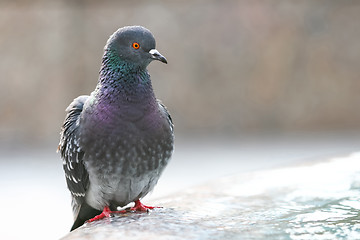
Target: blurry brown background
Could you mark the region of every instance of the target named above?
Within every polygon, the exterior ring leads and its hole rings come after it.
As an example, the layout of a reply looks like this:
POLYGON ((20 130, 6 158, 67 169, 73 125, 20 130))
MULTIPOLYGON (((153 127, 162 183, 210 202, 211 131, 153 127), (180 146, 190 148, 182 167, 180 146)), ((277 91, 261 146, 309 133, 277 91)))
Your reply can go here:
POLYGON ((152 196, 156 197, 224 176, 322 159, 360 150, 360 1, 323 0, 219 1, 214 0, 152 1, 96 1, 0 0, 0 206, 20 206, 32 220, 18 228, 19 214, 14 214, 13 208, 4 208, 2 212, 7 217, 0 220, 2 239, 58 239, 67 233, 72 222, 71 208, 60 156, 55 153, 66 108, 75 97, 92 92, 96 85, 104 46, 109 36, 118 28, 127 25, 142 25, 150 29, 156 38, 158 50, 167 57, 169 65, 154 61, 149 67, 157 97, 163 100, 172 114, 175 123, 176 141, 173 158, 160 180, 152 196), (45 215, 39 214, 38 209, 56 210, 45 215))
POLYGON ((223 1, 207 0, 189 1, 68 1, 12 1, 0 1, 0 143, 32 140, 38 142, 57 141, 60 127, 65 115, 64 109, 77 95, 88 94, 95 88, 104 45, 109 35, 123 25, 142 25, 150 29, 157 39, 157 49, 167 57, 169 64, 152 63, 149 68, 156 94, 168 107, 173 116, 178 134, 228 134, 237 136, 243 133, 299 131, 360 130, 360 78, 360 1, 223 1))

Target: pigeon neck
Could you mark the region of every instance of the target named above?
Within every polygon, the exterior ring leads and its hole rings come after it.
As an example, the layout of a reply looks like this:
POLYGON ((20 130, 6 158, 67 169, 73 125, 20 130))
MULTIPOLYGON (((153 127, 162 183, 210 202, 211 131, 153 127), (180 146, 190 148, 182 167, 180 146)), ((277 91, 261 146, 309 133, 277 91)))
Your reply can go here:
POLYGON ((156 101, 153 91, 151 83, 150 76, 145 68, 136 67, 136 66, 121 59, 113 53, 109 51, 106 51, 103 58, 102 66, 100 70, 100 74, 99 81, 96 91, 105 97, 109 98, 113 98, 122 99, 127 102, 137 102, 141 101, 145 99, 151 99, 156 101))

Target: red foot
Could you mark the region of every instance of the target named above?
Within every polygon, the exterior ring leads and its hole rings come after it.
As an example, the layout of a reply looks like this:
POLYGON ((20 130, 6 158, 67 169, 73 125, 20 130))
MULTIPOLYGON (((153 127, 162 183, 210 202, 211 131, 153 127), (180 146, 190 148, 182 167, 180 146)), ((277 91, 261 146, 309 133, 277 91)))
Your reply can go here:
MULTIPOLYGON (((127 212, 127 210, 115 211, 111 211, 109 207, 107 206, 105 206, 102 213, 88 220, 87 221, 87 222, 91 222, 102 219, 106 217, 110 217, 112 215, 110 214, 122 213, 122 214, 127 212)), ((135 206, 130 208, 129 212, 130 211, 147 211, 156 208, 160 208, 162 207, 157 207, 147 206, 141 203, 140 200, 136 200, 135 202, 135 206)))
POLYGON ((130 211, 146 211, 156 208, 160 208, 162 207, 157 207, 147 206, 141 203, 140 200, 136 200, 135 202, 135 206, 130 208, 130 211))
POLYGON ((98 220, 99 220, 106 217, 110 217, 111 214, 116 213, 126 213, 126 211, 125 210, 121 211, 111 211, 109 207, 107 206, 105 206, 102 213, 96 216, 95 217, 88 220, 86 221, 88 222, 92 222, 98 220))

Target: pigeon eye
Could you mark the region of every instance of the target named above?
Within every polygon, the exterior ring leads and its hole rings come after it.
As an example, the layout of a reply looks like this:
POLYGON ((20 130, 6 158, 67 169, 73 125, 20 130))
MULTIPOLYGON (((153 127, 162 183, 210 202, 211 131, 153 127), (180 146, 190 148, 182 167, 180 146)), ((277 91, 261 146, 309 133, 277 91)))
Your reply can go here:
POLYGON ((140 44, 136 42, 135 41, 132 45, 133 48, 135 49, 139 49, 140 48, 140 44))

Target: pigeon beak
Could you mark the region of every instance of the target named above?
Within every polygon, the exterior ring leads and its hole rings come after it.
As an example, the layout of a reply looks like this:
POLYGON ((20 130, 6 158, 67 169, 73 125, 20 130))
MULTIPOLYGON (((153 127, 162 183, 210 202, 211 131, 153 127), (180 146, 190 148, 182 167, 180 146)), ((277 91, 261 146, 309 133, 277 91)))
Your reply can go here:
POLYGON ((167 64, 167 62, 166 58, 162 55, 155 49, 151 49, 149 52, 150 54, 152 59, 154 60, 158 60, 166 64, 167 64))

